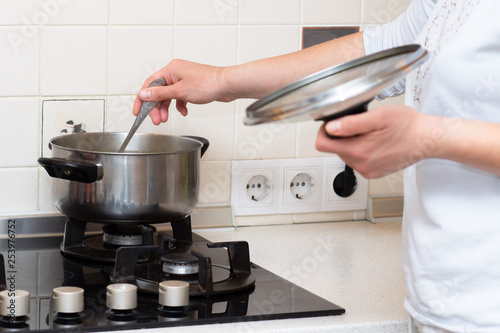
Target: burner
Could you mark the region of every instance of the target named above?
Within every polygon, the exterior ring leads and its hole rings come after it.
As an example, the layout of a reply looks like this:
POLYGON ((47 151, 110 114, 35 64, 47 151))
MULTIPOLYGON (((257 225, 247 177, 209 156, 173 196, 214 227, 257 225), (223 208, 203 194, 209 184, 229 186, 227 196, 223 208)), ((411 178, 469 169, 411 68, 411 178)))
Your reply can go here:
POLYGON ((102 228, 103 234, 103 242, 107 244, 118 246, 133 246, 142 245, 142 232, 141 228, 137 225, 118 225, 110 224, 112 225, 107 225, 102 228))
MULTIPOLYGON (((150 246, 155 244, 156 227, 143 223, 138 224, 128 223, 107 224, 102 228, 103 234, 87 236, 85 232, 86 230, 87 222, 68 218, 65 223, 65 227, 63 241, 61 245, 61 250, 65 255, 81 259, 102 263, 114 263, 116 259, 116 252, 120 247, 143 246, 150 246)), ((186 246, 192 243, 192 236, 190 215, 180 220, 165 223, 170 223, 175 241, 176 246, 186 246)), ((139 257, 139 263, 149 259, 146 255, 139 257)))
POLYGON ((161 257, 162 267, 162 271, 165 273, 175 275, 188 275, 197 274, 199 270, 198 258, 189 253, 167 253, 161 257))
MULTIPOLYGON (((163 252, 165 246, 144 246, 120 247, 117 251, 115 264, 110 279, 113 283, 129 283, 137 285, 139 291, 147 293, 158 293, 160 282, 167 280, 182 280, 189 283, 189 295, 194 296, 207 296, 227 294, 252 289, 256 280, 251 273, 251 266, 249 255, 248 243, 243 241, 223 242, 218 243, 200 242, 189 248, 177 247, 170 252, 163 252), (138 262, 141 255, 145 255, 149 258, 156 258, 143 263, 138 262), (168 272, 168 270, 173 268, 174 272, 168 272), (212 259, 216 261, 212 265, 212 259), (196 260, 198 266, 194 266, 196 260)), ((164 236, 164 240, 169 238, 164 236)))

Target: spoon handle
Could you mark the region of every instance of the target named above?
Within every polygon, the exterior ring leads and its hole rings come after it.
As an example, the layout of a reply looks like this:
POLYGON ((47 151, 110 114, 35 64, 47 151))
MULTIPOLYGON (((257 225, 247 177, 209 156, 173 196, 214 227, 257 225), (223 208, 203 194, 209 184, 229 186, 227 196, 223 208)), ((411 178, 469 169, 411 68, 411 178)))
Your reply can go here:
MULTIPOLYGON (((120 153, 124 152, 125 149, 132 138, 142 123, 152 110, 159 102, 155 101, 147 101, 142 103, 141 108, 127 136, 123 143, 118 152, 120 153)), ((162 77, 152 82, 149 86, 150 87, 162 86, 166 86, 166 82, 162 77)))

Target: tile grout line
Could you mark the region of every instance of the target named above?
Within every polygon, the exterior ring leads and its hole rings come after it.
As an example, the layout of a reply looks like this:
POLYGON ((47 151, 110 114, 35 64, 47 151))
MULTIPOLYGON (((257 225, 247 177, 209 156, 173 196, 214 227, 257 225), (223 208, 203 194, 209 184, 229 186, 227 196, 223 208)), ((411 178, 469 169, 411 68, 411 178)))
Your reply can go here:
MULTIPOLYGON (((177 29, 179 25, 177 22, 177 17, 176 13, 178 6, 177 1, 179 0, 173 0, 172 11, 173 9, 172 18, 172 33, 171 31, 172 37, 172 59, 176 58, 177 49, 176 44, 176 35, 177 29)), ((170 103, 169 108, 169 112, 167 132, 169 135, 173 135, 173 130, 174 126, 175 118, 173 115, 176 111, 174 105, 176 103, 170 103)))
MULTIPOLYGON (((298 48, 299 50, 303 49, 304 42, 303 39, 304 34, 303 33, 304 29, 303 18, 303 1, 305 0, 301 0, 299 3, 299 16, 300 14, 299 21, 299 43, 298 48)), ((299 124, 297 121, 295 124, 295 150, 294 157, 298 158, 299 154, 299 124)))
POLYGON ((107 126, 107 111, 109 91, 109 72, 110 44, 109 35, 110 37, 111 14, 111 1, 113 0, 108 0, 108 9, 107 18, 108 20, 106 28, 106 63, 105 67, 106 73, 106 85, 105 83, 106 88, 103 108, 103 132, 106 132, 107 126))
POLYGON ((360 31, 362 31, 362 27, 364 11, 364 0, 361 0, 360 5, 361 5, 360 12, 359 27, 360 31))
MULTIPOLYGON (((237 10, 238 10, 236 26, 237 31, 236 32, 237 36, 236 37, 236 55, 235 64, 239 65, 240 57, 240 37, 241 31, 240 26, 241 8, 241 4, 243 0, 238 0, 238 6, 237 10)), ((234 126, 233 133, 233 141, 234 143, 231 161, 236 159, 237 145, 236 139, 237 137, 238 114, 238 104, 239 104, 236 100, 232 102, 234 106, 233 112, 234 116, 233 125, 234 126)))
MULTIPOLYGON (((39 64, 38 72, 39 76, 38 89, 38 99, 39 125, 38 123, 39 128, 38 131, 39 135, 38 139, 40 140, 38 146, 38 156, 42 156, 43 152, 43 113, 42 90, 42 46, 43 42, 42 25, 42 20, 40 19, 39 36, 39 43, 38 66, 39 64)), ((42 196, 41 189, 42 191, 42 171, 40 167, 36 167, 38 168, 37 196, 37 211, 41 211, 42 204, 41 200, 42 196)), ((40 0, 40 17, 42 12, 43 0, 40 0)))

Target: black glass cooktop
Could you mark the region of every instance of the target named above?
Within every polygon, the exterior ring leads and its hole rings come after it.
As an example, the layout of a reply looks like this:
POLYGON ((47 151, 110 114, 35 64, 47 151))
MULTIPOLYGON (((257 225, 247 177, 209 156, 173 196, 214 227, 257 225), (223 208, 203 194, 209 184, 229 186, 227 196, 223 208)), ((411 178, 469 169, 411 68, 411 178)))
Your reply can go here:
MULTIPOLYGON (((61 332, 78 331, 87 332, 207 324, 337 315, 344 314, 344 309, 318 296, 311 293, 251 262, 251 273, 255 280, 255 284, 243 290, 217 295, 190 296, 189 305, 180 311, 164 311, 158 306, 158 294, 143 292, 138 292, 138 305, 131 317, 124 318, 112 317, 106 306, 106 286, 111 283, 113 264, 99 264, 63 255, 59 249, 63 238, 54 236, 34 240, 14 234, 13 238, 0 239, 0 243, 4 260, 6 278, 0 277, 0 289, 27 290, 30 294, 30 313, 13 326, 5 316, 0 322, 0 331, 61 332), (52 289, 61 286, 77 286, 84 289, 84 309, 77 318, 57 318, 51 310, 52 289), (15 245, 9 248, 14 251, 8 251, 10 243, 15 245)), ((193 233, 193 245, 199 249, 206 247, 207 240, 193 233)), ((218 255, 227 256, 225 251, 216 251, 212 258, 212 262, 226 262, 227 258, 217 258, 218 255)), ((7 228, 9 222, 5 220, 0 225, 7 228)), ((21 223, 17 223, 18 231, 21 223)))

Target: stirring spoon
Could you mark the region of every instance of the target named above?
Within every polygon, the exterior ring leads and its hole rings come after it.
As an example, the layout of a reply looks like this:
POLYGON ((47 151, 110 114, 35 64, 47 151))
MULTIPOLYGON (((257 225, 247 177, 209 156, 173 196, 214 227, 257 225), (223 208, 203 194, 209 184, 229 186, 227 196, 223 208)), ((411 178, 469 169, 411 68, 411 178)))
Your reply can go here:
MULTIPOLYGON (((125 149, 136 132, 142 123, 152 110, 159 102, 155 101, 146 101, 142 103, 141 108, 128 134, 118 152, 120 153, 124 152, 125 149)), ((166 86, 166 82, 163 77, 152 82, 149 86, 150 87, 162 86, 166 86)))

